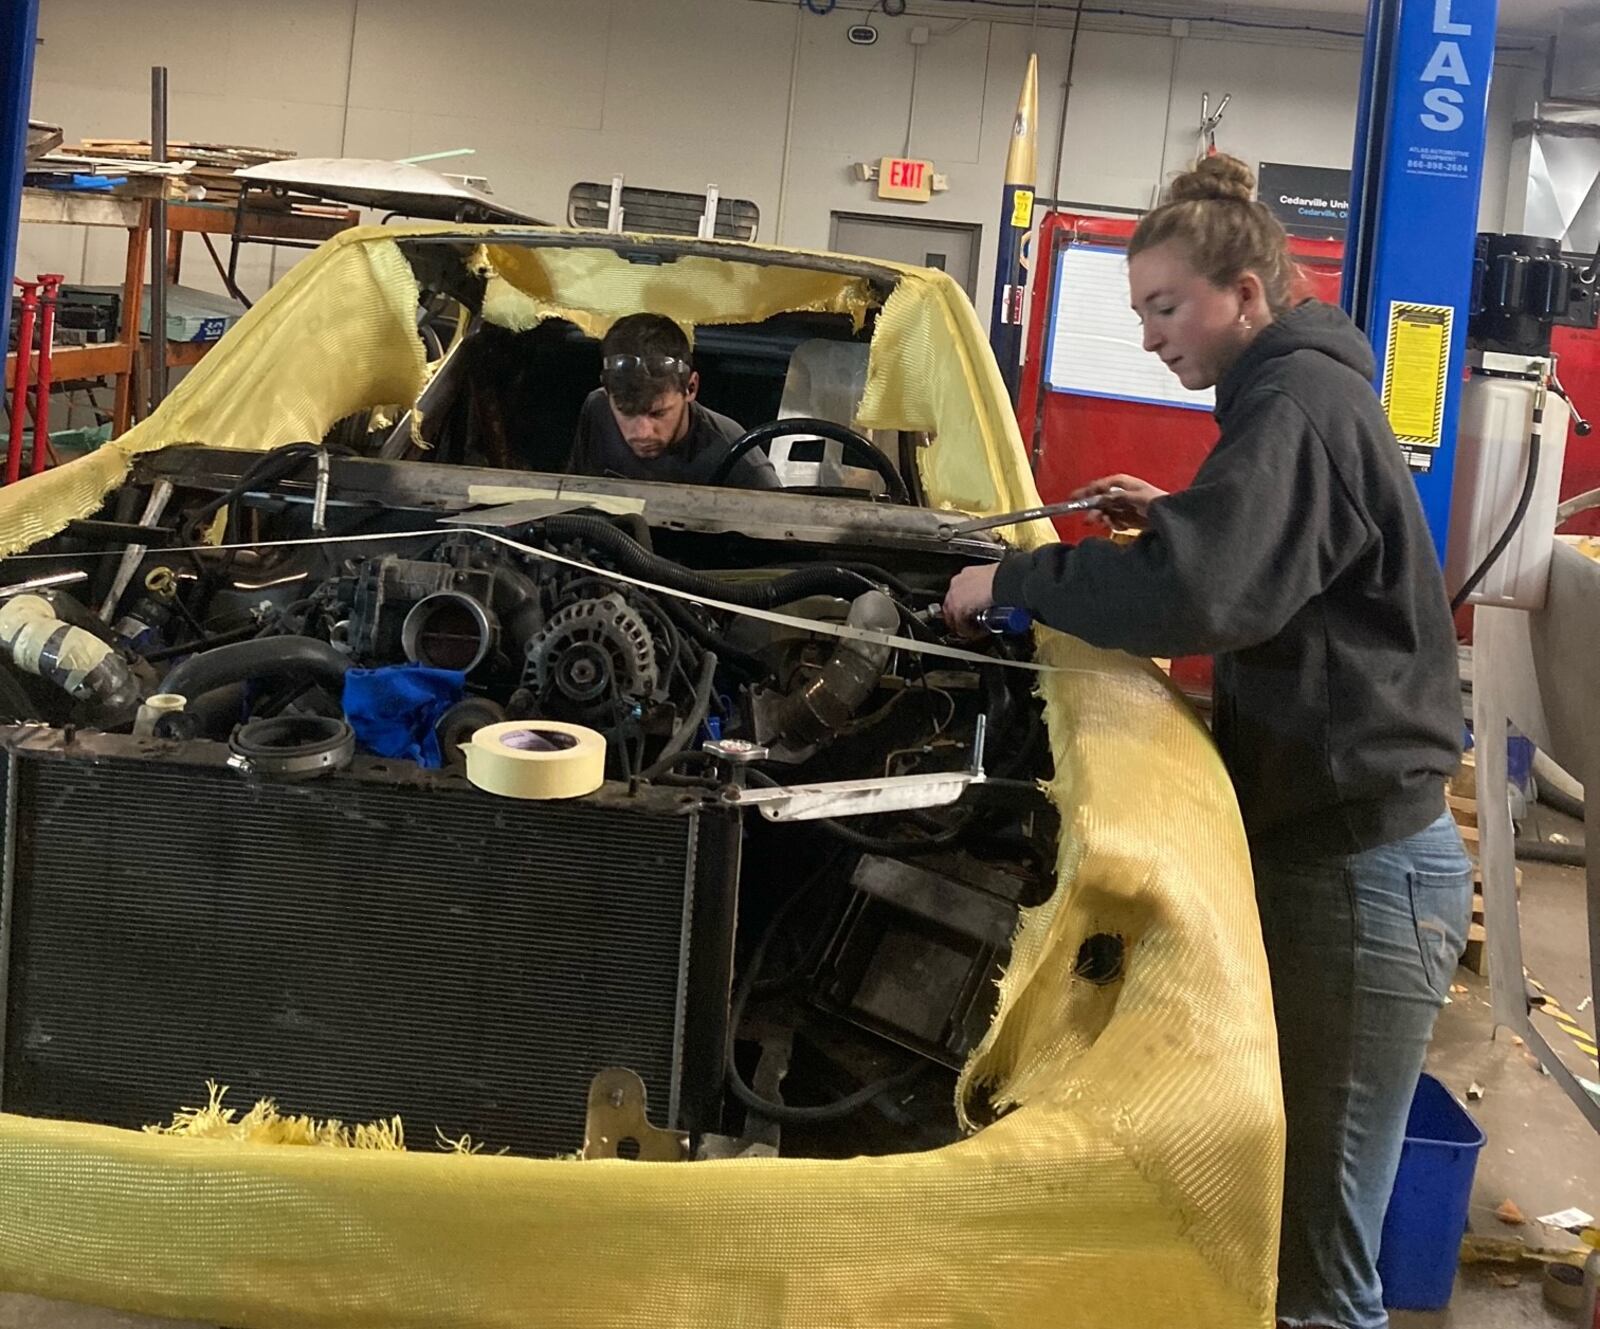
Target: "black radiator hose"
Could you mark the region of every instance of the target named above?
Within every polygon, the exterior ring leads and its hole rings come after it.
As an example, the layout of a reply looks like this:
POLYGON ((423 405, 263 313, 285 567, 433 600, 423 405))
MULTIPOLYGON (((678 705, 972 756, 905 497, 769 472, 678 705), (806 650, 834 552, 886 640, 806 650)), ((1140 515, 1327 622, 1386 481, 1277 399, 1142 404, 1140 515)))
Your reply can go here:
POLYGON ((1518 838, 1514 842, 1514 856, 1519 860, 1545 862, 1574 867, 1586 867, 1587 861, 1586 846, 1518 838))
POLYGON ((260 677, 300 677, 328 688, 337 697, 342 690, 344 676, 351 666, 349 658, 327 642, 304 636, 275 636, 216 647, 189 657, 169 672, 160 690, 195 699, 218 688, 260 677))
POLYGON ((864 591, 878 589, 868 576, 840 567, 820 566, 805 568, 765 582, 725 581, 703 575, 651 553, 605 519, 578 515, 563 515, 545 520, 545 534, 550 541, 577 540, 606 552, 621 573, 702 598, 717 600, 743 607, 770 610, 814 595, 853 599, 864 591))

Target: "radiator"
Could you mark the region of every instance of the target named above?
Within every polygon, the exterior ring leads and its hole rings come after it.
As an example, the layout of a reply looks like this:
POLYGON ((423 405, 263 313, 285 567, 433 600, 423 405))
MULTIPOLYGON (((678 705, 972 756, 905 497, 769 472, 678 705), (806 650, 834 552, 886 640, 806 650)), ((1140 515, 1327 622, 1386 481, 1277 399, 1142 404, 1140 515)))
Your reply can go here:
POLYGON ((679 789, 629 794, 617 785, 571 803, 495 799, 453 776, 370 761, 304 786, 254 782, 226 767, 226 747, 36 729, 0 730, 5 782, 4 892, 0 909, 0 1111, 136 1127, 204 1101, 207 1078, 229 1086, 235 1107, 271 1095, 284 1111, 360 1121, 400 1114, 412 1148, 432 1148, 436 1131, 521 1155, 551 1155, 581 1148, 588 1081, 607 1066, 629 1066, 644 1078, 655 1120, 691 1130, 716 1123, 727 1014, 739 829, 730 813, 679 789))

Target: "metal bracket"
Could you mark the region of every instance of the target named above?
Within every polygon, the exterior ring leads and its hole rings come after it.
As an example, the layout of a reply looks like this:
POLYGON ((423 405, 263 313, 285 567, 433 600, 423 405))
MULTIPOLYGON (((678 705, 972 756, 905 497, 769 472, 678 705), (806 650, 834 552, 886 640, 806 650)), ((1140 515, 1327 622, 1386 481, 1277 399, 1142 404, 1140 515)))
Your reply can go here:
POLYGON ((1210 95, 1208 91, 1203 93, 1199 137, 1199 155, 1203 157, 1216 153, 1216 131, 1220 124, 1232 96, 1231 92, 1224 94, 1214 113, 1210 108, 1210 95))
POLYGON ((715 183, 708 183, 706 190, 706 204, 698 228, 698 239, 714 239, 720 193, 719 188, 715 183))
POLYGON ((864 815, 943 806, 956 802, 971 785, 985 781, 983 774, 964 771, 773 787, 743 788, 731 787, 723 793, 726 802, 739 806, 756 806, 766 819, 776 823, 864 815))
POLYGON ((646 1087, 638 1074, 626 1068, 609 1068, 595 1075, 589 1090, 583 1158, 589 1160, 600 1158, 628 1158, 643 1161, 671 1162, 688 1161, 690 1154, 688 1132, 659 1129, 648 1121, 646 1087))
POLYGON ((723 792, 724 801, 737 806, 755 806, 769 822, 786 822, 863 815, 944 806, 954 803, 972 786, 986 781, 983 766, 987 718, 979 715, 975 729, 971 762, 967 770, 773 787, 731 786, 723 792))
POLYGON ((622 203, 622 196, 624 184, 624 175, 617 174, 612 177, 607 216, 607 231, 611 233, 621 233, 624 228, 624 209, 622 203))
POLYGON ((1489 373, 1526 378, 1532 380, 1542 380, 1551 376, 1554 366, 1551 358, 1489 351, 1474 350, 1467 353, 1467 363, 1470 369, 1485 371, 1489 373))

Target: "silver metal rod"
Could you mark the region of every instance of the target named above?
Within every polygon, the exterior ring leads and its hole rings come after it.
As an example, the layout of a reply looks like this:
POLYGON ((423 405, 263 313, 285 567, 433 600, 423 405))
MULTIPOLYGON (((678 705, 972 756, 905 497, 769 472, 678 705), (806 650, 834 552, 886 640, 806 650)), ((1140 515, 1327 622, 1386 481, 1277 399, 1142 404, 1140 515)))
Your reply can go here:
MULTIPOLYGON (((150 254, 150 312, 148 348, 149 409, 153 411, 165 398, 168 383, 166 333, 167 311, 167 207, 165 178, 157 177, 162 190, 151 208, 150 254)), ((152 68, 151 162, 162 163, 167 162, 167 67, 157 66, 152 68)))
MULTIPOLYGON (((110 623, 116 607, 131 581, 147 551, 147 546, 129 545, 124 552, 110 590, 99 610, 99 616, 103 622, 110 623)), ((158 523, 175 490, 172 482, 162 478, 153 486, 139 525, 152 528, 158 523)))
POLYGON ((326 531, 326 517, 331 475, 330 461, 326 449, 320 449, 316 455, 317 471, 313 501, 312 524, 313 533, 321 534, 326 531))
POLYGON ((1061 177, 1066 137, 1067 120, 1082 16, 1084 5, 1083 0, 1078 0, 1075 13, 1070 41, 1066 78, 1063 84, 1063 99, 1050 206, 1058 209, 1061 192, 1061 177))
POLYGON ((39 590, 59 587, 87 581, 89 574, 82 570, 51 574, 0 587, 0 599, 7 598, 39 590))
POLYGON ((1114 488, 1102 494, 1064 501, 1006 513, 991 517, 973 519, 965 522, 940 526, 940 538, 946 540, 1004 526, 1014 525, 1054 516, 1097 509, 1119 498, 1123 491, 1114 488))

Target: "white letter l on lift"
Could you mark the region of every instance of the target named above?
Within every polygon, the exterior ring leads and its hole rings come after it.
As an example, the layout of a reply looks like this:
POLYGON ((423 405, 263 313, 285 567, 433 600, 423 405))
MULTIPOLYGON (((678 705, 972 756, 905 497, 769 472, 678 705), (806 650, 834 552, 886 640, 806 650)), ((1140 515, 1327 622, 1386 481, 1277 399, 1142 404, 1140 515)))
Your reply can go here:
POLYGON ((1436 35, 1447 35, 1470 36, 1472 31, 1470 23, 1453 22, 1451 16, 1452 0, 1435 0, 1435 13, 1433 31, 1436 35))

